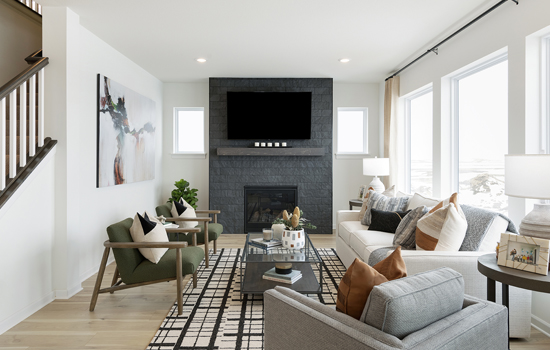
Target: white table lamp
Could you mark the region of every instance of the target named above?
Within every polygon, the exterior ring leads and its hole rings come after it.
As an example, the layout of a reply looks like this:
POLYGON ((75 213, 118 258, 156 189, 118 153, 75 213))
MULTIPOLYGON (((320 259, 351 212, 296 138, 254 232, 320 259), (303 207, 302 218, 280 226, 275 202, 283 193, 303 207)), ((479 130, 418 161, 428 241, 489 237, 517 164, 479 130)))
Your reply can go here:
POLYGON ((375 191, 380 193, 385 190, 385 186, 380 180, 378 176, 385 176, 389 175, 389 158, 363 158, 363 174, 367 176, 374 176, 373 180, 369 185, 369 187, 373 187, 375 191))
MULTIPOLYGON (((544 154, 533 154, 529 155, 505 155, 505 194, 509 196, 545 200, 550 200, 550 155, 544 154)), ((519 227, 519 233, 522 235, 550 239, 550 204, 539 203, 534 205, 534 209, 524 217, 519 227)))

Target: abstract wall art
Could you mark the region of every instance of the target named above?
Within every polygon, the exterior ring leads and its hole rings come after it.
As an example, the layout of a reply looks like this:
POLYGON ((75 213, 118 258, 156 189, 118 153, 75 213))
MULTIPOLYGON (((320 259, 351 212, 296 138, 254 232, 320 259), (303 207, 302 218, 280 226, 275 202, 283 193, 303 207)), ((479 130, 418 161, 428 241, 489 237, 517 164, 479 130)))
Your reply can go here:
POLYGON ((104 75, 98 74, 98 110, 97 133, 97 187, 105 187, 155 179, 155 102, 148 98, 110 79, 104 75))

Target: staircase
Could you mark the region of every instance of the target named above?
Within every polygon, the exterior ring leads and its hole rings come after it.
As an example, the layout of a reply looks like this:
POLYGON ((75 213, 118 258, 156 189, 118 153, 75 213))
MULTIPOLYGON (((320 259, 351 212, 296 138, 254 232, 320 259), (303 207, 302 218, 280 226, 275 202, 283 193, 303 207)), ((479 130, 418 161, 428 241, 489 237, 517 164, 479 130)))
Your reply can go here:
POLYGON ((42 51, 40 50, 24 59, 29 63, 29 67, 0 88, 0 207, 2 207, 40 162, 55 145, 58 142, 44 137, 44 68, 48 63, 48 57, 42 57, 42 51))

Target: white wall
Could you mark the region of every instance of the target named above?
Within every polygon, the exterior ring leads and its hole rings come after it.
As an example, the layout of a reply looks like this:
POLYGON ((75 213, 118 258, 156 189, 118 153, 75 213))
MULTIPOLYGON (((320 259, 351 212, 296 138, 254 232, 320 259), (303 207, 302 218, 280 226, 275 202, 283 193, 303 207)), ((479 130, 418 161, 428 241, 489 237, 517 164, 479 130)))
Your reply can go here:
POLYGON ((43 7, 44 53, 51 59, 46 71, 46 135, 58 140, 58 156, 56 160, 56 222, 54 256, 54 288, 58 298, 68 298, 80 289, 80 283, 98 270, 104 247, 103 242, 107 239, 106 226, 135 215, 136 211, 153 210, 161 201, 162 167, 162 85, 160 81, 80 25, 78 15, 65 7, 43 7), (155 101, 156 105, 156 159, 154 180, 103 188, 96 188, 97 86, 97 73, 104 74, 115 81, 155 101))
MULTIPOLYGON (((339 107, 368 107, 368 147, 369 157, 380 156, 379 151, 379 84, 375 83, 355 84, 335 83, 333 87, 333 154, 337 151, 337 137, 336 133, 337 111, 339 107)), ((333 223, 334 229, 336 224, 336 216, 337 210, 349 209, 349 199, 357 199, 359 187, 368 184, 372 181, 372 177, 363 176, 362 161, 362 157, 351 159, 337 159, 333 156, 333 223)))
POLYGON ((0 87, 29 66, 23 58, 42 48, 42 31, 41 24, 33 20, 19 11, 1 1, 0 3, 0 87))
POLYGON ((54 217, 55 203, 54 199, 55 153, 55 147, 46 157, 24 183, 0 210, 0 268, 0 335, 53 300, 52 267, 54 236, 54 217))
POLYGON ((163 170, 162 193, 162 198, 165 202, 171 195, 171 191, 175 188, 174 183, 180 179, 184 179, 190 183, 190 187, 198 189, 198 209, 204 210, 209 209, 209 159, 208 161, 209 153, 208 143, 209 137, 209 92, 208 83, 164 83, 163 102, 163 141, 162 164, 163 170), (206 146, 207 158, 184 158, 180 156, 172 156, 173 148, 173 115, 175 107, 202 107, 206 110, 204 116, 205 124, 206 146))
MULTIPOLYGON (((532 34, 550 26, 550 2, 542 0, 521 1, 518 6, 511 2, 505 4, 439 48, 439 55, 429 55, 400 74, 401 78, 400 94, 404 95, 433 82, 434 96, 434 192, 439 192, 442 197, 449 195, 449 181, 444 164, 449 155, 439 150, 448 146, 449 95, 446 76, 462 68, 499 50, 504 49, 508 50, 508 64, 509 70, 508 135, 499 135, 509 139, 509 153, 538 153, 539 147, 538 127, 540 118, 537 94, 538 82, 532 81, 532 71, 537 65, 532 63, 537 61, 538 53, 536 49, 538 38, 526 38, 532 34)), ((550 309, 550 295, 539 294, 533 298, 533 315, 540 320, 539 326, 550 334, 550 315, 546 311, 550 309)), ((532 209, 523 199, 510 198, 510 216, 518 225, 525 213, 532 209)), ((488 137, 494 137, 488 132, 488 137)))

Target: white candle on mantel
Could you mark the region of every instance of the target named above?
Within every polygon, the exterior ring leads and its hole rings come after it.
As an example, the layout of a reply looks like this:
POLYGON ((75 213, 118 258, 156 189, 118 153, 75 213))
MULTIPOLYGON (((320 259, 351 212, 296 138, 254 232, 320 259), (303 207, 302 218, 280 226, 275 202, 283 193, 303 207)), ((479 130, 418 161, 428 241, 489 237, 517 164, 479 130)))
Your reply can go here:
POLYGON ((261 145, 261 147, 266 147, 266 143, 262 142, 261 145))
POLYGON ((256 142, 254 143, 255 147, 259 147, 260 145, 260 143, 258 142, 256 142))
POLYGON ((287 143, 286 142, 282 142, 282 147, 286 147, 287 145, 287 143))
POLYGON ((279 147, 281 145, 277 142, 275 142, 274 145, 275 147, 279 147))
POLYGON ((267 147, 272 147, 272 143, 267 143, 267 147))

